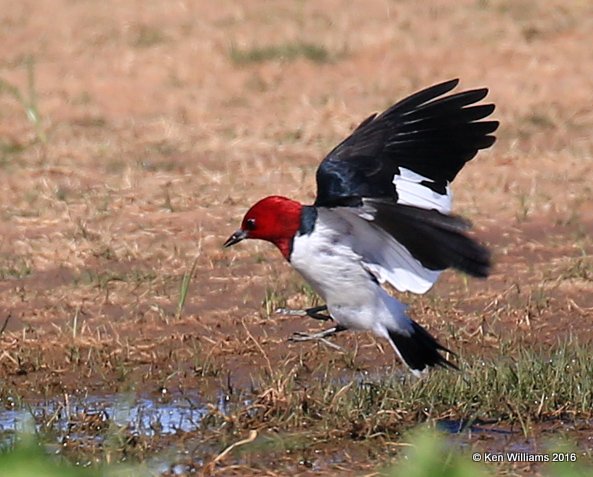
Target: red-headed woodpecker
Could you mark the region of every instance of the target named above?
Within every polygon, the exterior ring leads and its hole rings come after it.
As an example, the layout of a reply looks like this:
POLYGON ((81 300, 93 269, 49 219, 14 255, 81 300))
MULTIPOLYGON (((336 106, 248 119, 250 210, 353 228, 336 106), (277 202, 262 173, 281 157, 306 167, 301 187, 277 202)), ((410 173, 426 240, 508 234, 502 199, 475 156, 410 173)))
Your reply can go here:
POLYGON ((430 366, 455 366, 439 353, 449 351, 435 340, 425 329, 406 315, 406 306, 390 295, 381 285, 386 282, 399 291, 422 294, 428 291, 444 269, 452 267, 475 277, 487 277, 490 266, 490 255, 487 249, 466 234, 470 226, 467 221, 451 213, 451 182, 466 163, 495 142, 494 133, 500 123, 484 119, 495 110, 494 104, 478 104, 487 94, 487 88, 446 95, 458 85, 458 80, 451 80, 425 89, 397 103, 379 115, 374 114, 362 122, 351 135, 333 149, 321 163, 317 171, 317 196, 314 205, 305 205, 281 196, 266 197, 253 205, 245 215, 240 228, 225 243, 226 248, 246 238, 266 240, 274 244, 326 303, 324 307, 306 310, 310 316, 321 318, 317 311, 326 310, 337 325, 331 332, 349 329, 367 330, 388 340, 404 363, 417 375, 430 366))

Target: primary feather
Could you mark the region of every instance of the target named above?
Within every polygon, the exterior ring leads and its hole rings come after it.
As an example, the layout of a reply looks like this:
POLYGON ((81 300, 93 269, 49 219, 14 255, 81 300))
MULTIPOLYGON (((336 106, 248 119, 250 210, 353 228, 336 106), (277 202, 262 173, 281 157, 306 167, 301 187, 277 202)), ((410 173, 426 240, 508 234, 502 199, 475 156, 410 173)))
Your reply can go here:
POLYGON ((352 134, 330 152, 317 169, 317 197, 314 205, 321 206, 351 205, 361 198, 396 198, 417 206, 404 190, 398 190, 397 183, 394 192, 394 178, 401 174, 401 167, 423 178, 433 190, 446 191, 447 186, 456 176, 465 163, 472 159, 480 149, 489 148, 496 140, 492 134, 498 127, 498 121, 480 121, 494 111, 494 104, 471 106, 486 96, 488 89, 478 89, 442 97, 458 84, 458 80, 452 80, 425 89, 395 104, 380 115, 371 116, 361 123, 352 134))

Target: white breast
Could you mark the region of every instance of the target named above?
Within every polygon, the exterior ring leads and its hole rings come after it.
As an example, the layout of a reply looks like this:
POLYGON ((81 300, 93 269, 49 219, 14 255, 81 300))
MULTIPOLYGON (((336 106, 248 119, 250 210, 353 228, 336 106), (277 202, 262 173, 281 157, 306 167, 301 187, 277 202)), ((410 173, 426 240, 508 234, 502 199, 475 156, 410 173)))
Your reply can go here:
MULTIPOLYGON (((329 313, 336 322, 350 329, 369 330, 382 337, 387 337, 387 330, 394 330, 404 334, 412 332, 412 322, 405 314, 406 306, 387 293, 369 273, 368 266, 363 256, 356 252, 356 246, 362 238, 354 233, 356 222, 345 218, 338 209, 317 208, 318 214, 313 233, 295 236, 291 258, 291 263, 327 304, 329 313)), ((357 219, 371 227, 363 218, 357 219)))
MULTIPOLYGON (((382 295, 386 293, 372 278, 364 267, 361 256, 354 252, 352 246, 351 224, 330 209, 319 208, 315 230, 310 234, 295 237, 290 262, 326 303, 333 318, 339 323, 349 328, 371 330, 377 322, 378 315, 386 312, 382 295)), ((391 315, 385 319, 393 320, 391 315)))

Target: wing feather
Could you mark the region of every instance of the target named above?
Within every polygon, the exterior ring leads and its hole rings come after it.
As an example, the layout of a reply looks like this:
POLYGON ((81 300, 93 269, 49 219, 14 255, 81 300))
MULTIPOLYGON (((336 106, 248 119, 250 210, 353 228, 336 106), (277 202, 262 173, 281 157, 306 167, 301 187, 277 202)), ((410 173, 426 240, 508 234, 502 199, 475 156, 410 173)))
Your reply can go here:
POLYGON ((382 283, 387 282, 399 291, 409 291, 415 293, 426 293, 437 280, 442 270, 452 267, 477 277, 484 277, 488 275, 490 267, 490 255, 487 249, 465 233, 471 228, 469 223, 460 217, 443 214, 435 210, 428 210, 405 205, 391 204, 373 199, 365 199, 361 207, 337 207, 332 209, 351 225, 352 248, 360 257, 365 268, 382 283), (393 216, 396 220, 391 222, 393 216))
POLYGON ((437 280, 441 272, 437 270, 431 270, 424 266, 418 259, 414 258, 408 249, 398 242, 386 232, 375 226, 361 214, 361 208, 338 207, 333 210, 351 225, 353 241, 352 250, 360 256, 363 266, 381 283, 388 283, 399 291, 404 292, 408 291, 419 294, 427 292, 437 280))
POLYGON ((352 230, 353 251, 360 256, 364 267, 381 282, 387 282, 400 291, 427 292, 443 270, 451 266, 477 277, 487 276, 490 265, 490 256, 487 249, 466 234, 469 222, 451 214, 452 199, 450 185, 465 163, 474 158, 480 149, 486 149, 495 142, 494 133, 499 125, 498 121, 484 119, 491 115, 496 107, 492 104, 477 104, 487 96, 488 90, 484 88, 449 94, 459 83, 456 79, 429 87, 398 102, 379 115, 371 115, 360 124, 351 135, 333 149, 322 162, 317 171, 317 191, 316 206, 330 208, 348 222, 352 230))
MULTIPOLYGON (((496 140, 492 134, 498 127, 498 121, 482 121, 495 110, 494 104, 475 104, 487 96, 488 90, 484 88, 443 96, 457 86, 459 80, 451 80, 422 90, 397 103, 379 115, 371 115, 358 126, 352 134, 332 150, 321 163, 317 171, 317 196, 315 205, 320 206, 352 205, 355 201, 364 198, 391 198, 398 202, 407 192, 399 190, 394 180, 403 168, 423 177, 424 182, 429 182, 442 188, 452 181, 465 163, 472 159, 480 149, 489 148, 496 140)), ((400 202, 423 207, 422 202, 414 205, 412 196, 400 202)))

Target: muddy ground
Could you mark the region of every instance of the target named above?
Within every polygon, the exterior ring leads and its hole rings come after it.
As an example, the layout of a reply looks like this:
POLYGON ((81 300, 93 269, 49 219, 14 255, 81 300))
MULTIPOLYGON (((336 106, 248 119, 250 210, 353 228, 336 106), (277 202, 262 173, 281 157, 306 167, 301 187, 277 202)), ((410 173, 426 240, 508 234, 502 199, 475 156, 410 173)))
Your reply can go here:
POLYGON ((313 368, 327 360, 336 360, 336 373, 348 371, 354 349, 356 372, 395 374, 401 367, 385 344, 366 334, 344 334, 333 341, 347 350, 343 353, 313 343, 286 343, 292 332, 322 329, 319 323, 272 314, 276 306, 306 306, 316 300, 271 245, 254 241, 223 251, 221 243, 236 228, 246 208, 264 195, 281 194, 309 203, 314 199, 314 173, 321 158, 363 118, 421 87, 459 76, 462 88, 488 86, 501 124, 496 145, 467 165, 454 184, 455 210, 474 221, 475 235, 491 247, 497 265, 488 281, 473 280, 449 271, 426 297, 406 297, 416 318, 450 348, 479 359, 498 355, 502 342, 522 347, 548 347, 575 336, 585 343, 593 339, 593 49, 593 5, 579 0, 542 2, 501 0, 407 2, 375 1, 360 3, 333 0, 282 2, 209 2, 32 0, 0 3, 0 120, 0 372, 2 395, 41 399, 67 394, 115 392, 132 389, 141 393, 223 386, 248 387, 254 376, 277 363, 298 359, 313 368), (185 305, 179 308, 180 284, 196 263, 185 305), (39 110, 40 122, 25 112, 39 110), (34 74, 33 86, 28 88, 28 71, 34 74))

